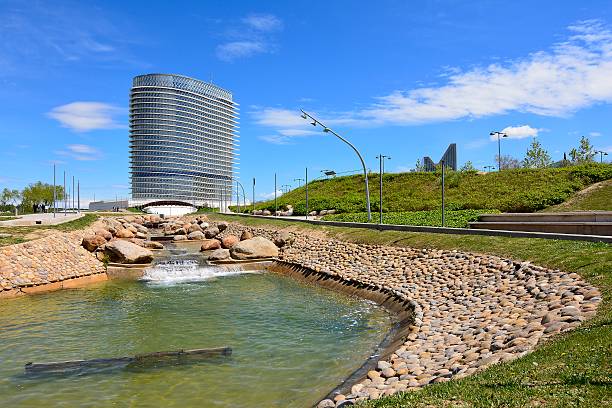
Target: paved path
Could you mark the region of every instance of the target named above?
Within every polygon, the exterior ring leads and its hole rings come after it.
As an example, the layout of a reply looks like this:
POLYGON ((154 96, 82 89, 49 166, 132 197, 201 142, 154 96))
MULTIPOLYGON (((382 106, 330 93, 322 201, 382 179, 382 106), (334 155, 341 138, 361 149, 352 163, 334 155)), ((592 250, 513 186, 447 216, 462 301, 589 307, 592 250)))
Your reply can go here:
POLYGON ((82 213, 73 213, 69 212, 65 215, 64 213, 57 213, 55 217, 53 213, 29 214, 20 216, 20 218, 12 220, 0 221, 0 226, 18 226, 55 225, 60 224, 80 218, 86 214, 82 213), (41 221, 41 224, 36 224, 36 221, 41 221))

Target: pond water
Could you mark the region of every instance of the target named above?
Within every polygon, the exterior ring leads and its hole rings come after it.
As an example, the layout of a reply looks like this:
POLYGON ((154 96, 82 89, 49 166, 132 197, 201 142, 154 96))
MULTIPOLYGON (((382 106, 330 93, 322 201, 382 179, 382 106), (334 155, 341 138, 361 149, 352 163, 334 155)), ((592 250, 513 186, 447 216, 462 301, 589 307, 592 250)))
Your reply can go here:
POLYGON ((310 407, 362 364, 373 352, 388 330, 391 322, 387 312, 372 303, 295 281, 289 278, 268 272, 228 273, 184 259, 172 259, 148 272, 149 281, 127 282, 112 281, 83 288, 0 301, 0 406, 7 407, 263 407, 310 407), (231 346, 233 355, 184 364, 156 365, 145 367, 127 367, 50 375, 24 375, 24 364, 71 360, 128 356, 149 352, 231 346))

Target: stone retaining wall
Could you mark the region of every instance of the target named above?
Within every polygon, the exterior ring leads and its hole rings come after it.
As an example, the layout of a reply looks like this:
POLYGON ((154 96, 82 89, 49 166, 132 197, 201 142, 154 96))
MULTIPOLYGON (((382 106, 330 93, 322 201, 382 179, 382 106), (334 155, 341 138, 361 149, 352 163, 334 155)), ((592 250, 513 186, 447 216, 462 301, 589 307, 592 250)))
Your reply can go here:
MULTIPOLYGON (((377 369, 367 373, 367 378, 353 385, 348 395, 338 395, 332 400, 321 400, 320 407, 340 406, 345 399, 356 400, 371 399, 469 375, 499 362, 508 361, 526 354, 555 334, 575 328, 584 320, 594 315, 601 298, 599 291, 582 280, 579 275, 494 256, 442 250, 358 244, 326 238, 319 233, 311 234, 292 232, 295 239, 291 245, 281 248, 279 260, 342 279, 385 290, 413 304, 415 317, 412 328, 402 344, 385 359, 378 362, 377 369)), ((231 223, 221 235, 234 234, 238 236, 245 230, 272 239, 279 233, 275 228, 253 228, 231 223)))
POLYGON ((93 254, 81 247, 83 230, 69 233, 58 233, 47 237, 20 244, 0 247, 0 297, 8 297, 45 290, 54 290, 106 279, 105 267, 93 254))

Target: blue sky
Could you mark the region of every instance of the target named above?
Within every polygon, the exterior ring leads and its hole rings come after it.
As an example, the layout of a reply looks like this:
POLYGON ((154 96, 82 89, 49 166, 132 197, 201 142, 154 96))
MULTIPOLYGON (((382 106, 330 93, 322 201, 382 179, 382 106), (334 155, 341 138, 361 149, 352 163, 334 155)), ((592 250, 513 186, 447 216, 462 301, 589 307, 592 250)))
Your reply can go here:
POLYGON ((489 131, 505 129, 512 137, 502 140, 502 152, 521 159, 534 135, 557 161, 586 134, 597 148, 612 152, 612 3, 608 1, 377 1, 243 2, 79 1, 0 1, 0 6, 0 187, 20 188, 37 180, 52 182, 52 164, 81 180, 83 201, 129 195, 127 110, 130 85, 134 75, 157 72, 176 73, 209 81, 232 91, 241 109, 240 177, 247 189, 253 176, 257 178, 257 200, 272 195, 275 171, 280 184, 297 185, 307 165, 313 178, 323 169, 347 171, 359 168, 357 158, 345 145, 299 118, 299 108, 305 109, 355 143, 365 157, 367 166, 377 172, 379 152, 393 157, 386 165, 387 171, 405 171, 414 167, 416 160, 428 154, 437 161, 450 142, 457 142, 459 164, 470 160, 479 168, 493 163, 498 143, 489 139, 489 131))

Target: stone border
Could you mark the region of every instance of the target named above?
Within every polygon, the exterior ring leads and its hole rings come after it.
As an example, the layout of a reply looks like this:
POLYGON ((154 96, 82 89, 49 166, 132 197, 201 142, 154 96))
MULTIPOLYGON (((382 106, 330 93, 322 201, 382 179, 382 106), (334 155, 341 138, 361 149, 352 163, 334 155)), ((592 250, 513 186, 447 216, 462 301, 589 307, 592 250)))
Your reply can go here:
POLYGON ((108 275, 104 272, 94 274, 70 278, 60 281, 36 285, 18 287, 10 290, 0 291, 0 299, 14 298, 27 295, 50 292, 65 289, 71 289, 84 287, 92 284, 109 280, 108 275))
MULTIPOLYGON (((577 273, 568 273, 493 255, 446 250, 363 244, 337 240, 317 231, 294 231, 273 225, 247 226, 233 221, 222 234, 240 235, 243 230, 273 240, 282 234, 294 236, 289 243, 281 248, 277 264, 284 270, 294 268, 292 275, 303 279, 307 270, 312 281, 340 289, 362 286, 383 293, 390 293, 413 304, 414 319, 404 343, 389 350, 372 371, 352 385, 349 394, 339 394, 321 401, 316 407, 323 408, 340 407, 351 403, 418 389, 424 386, 461 378, 483 370, 492 365, 522 357, 556 334, 576 328, 585 320, 595 315, 601 296, 599 290, 586 282, 577 273)), ((343 384, 332 393, 347 389, 343 384)), ((351 386, 352 376, 344 383, 351 386)))
POLYGON ((295 222, 326 226, 331 226, 353 228, 371 229, 381 231, 398 231, 413 232, 436 233, 456 235, 469 235, 496 236, 516 238, 536 238, 562 240, 572 240, 594 242, 612 243, 612 236, 591 235, 569 234, 538 232, 482 229, 474 229, 442 227, 415 226, 391 224, 376 224, 349 222, 332 221, 297 219, 290 219, 286 217, 262 216, 257 216, 246 214, 229 213, 221 215, 236 217, 245 217, 259 219, 277 220, 291 222, 295 222))

